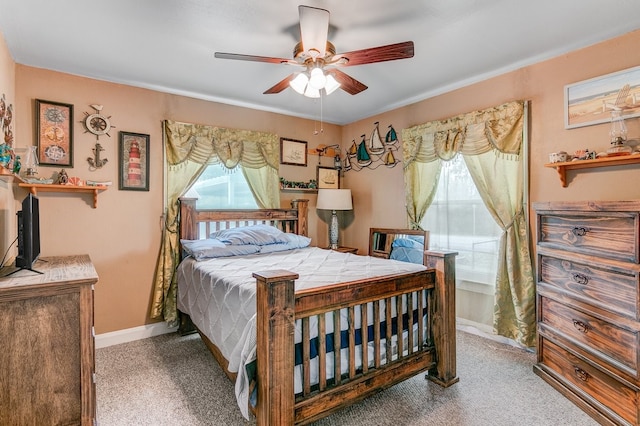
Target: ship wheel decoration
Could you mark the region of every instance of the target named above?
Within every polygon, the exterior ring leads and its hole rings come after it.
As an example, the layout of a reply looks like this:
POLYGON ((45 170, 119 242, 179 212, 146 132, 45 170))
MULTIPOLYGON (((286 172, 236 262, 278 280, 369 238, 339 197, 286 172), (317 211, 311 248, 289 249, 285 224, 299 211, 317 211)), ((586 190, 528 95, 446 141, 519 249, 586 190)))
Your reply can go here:
POLYGON ((88 157, 87 160, 91 169, 98 169, 105 165, 109 161, 105 158, 101 158, 100 153, 104 150, 98 141, 100 136, 104 135, 111 136, 109 133, 111 129, 115 127, 110 122, 110 116, 106 116, 101 113, 103 107, 102 105, 92 104, 91 107, 96 111, 93 113, 89 113, 85 112, 85 116, 82 122, 87 132, 91 133, 96 136, 96 143, 92 153, 94 153, 93 157, 88 157))

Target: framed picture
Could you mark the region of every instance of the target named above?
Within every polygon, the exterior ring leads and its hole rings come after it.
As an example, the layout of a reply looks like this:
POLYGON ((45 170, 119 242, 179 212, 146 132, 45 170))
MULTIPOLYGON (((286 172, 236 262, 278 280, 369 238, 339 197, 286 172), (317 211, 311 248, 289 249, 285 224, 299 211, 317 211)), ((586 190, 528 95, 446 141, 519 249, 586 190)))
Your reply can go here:
POLYGON ((50 101, 36 99, 36 145, 39 165, 45 166, 68 167, 73 167, 73 105, 50 101))
POLYGON ((611 109, 618 108, 622 110, 624 118, 628 118, 640 116, 640 66, 628 69, 583 81, 571 84, 565 86, 565 128, 568 129, 592 125, 611 121, 611 109))
POLYGON ((118 159, 119 157, 119 190, 130 190, 149 191, 149 151, 150 135, 144 134, 120 131, 119 136, 118 159))
POLYGON ((303 166, 307 166, 307 142, 293 139, 284 138, 280 138, 280 164, 303 166))
POLYGON ((340 189, 340 179, 339 170, 331 167, 317 166, 317 181, 318 189, 340 189))

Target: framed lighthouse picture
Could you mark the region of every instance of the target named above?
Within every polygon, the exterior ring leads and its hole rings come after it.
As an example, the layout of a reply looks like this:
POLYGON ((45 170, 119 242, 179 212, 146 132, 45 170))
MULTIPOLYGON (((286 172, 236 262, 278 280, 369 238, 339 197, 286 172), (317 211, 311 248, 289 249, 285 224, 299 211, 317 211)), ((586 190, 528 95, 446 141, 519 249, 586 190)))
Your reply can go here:
POLYGON ((144 134, 121 131, 119 133, 119 190, 128 190, 149 191, 149 151, 150 135, 144 134))

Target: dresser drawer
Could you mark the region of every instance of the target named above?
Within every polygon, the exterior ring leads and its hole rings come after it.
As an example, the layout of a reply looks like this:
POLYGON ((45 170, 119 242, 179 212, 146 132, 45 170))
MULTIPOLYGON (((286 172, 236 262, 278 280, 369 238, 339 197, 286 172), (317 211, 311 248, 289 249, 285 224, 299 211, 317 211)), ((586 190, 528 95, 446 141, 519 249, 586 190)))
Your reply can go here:
POLYGON ((566 258, 560 258, 539 253, 538 262, 538 281, 570 293, 590 303, 605 309, 638 320, 638 290, 640 286, 640 273, 636 270, 621 268, 615 268, 611 266, 593 261, 587 264, 587 259, 573 260, 570 256, 566 258))
POLYGON ((538 212, 538 224, 537 229, 539 246, 558 248, 573 252, 638 263, 639 259, 639 223, 638 214, 633 212, 571 212, 538 212))
POLYGON ((638 424, 638 407, 639 395, 637 390, 620 382, 547 339, 543 339, 539 349, 542 363, 557 374, 558 379, 581 393, 587 395, 592 399, 613 411, 625 421, 632 425, 638 424))
POLYGON ((625 366, 624 371, 634 377, 638 377, 638 333, 620 327, 546 297, 539 297, 541 312, 540 322, 545 325, 583 345, 590 352, 601 359, 610 362, 614 361, 625 366))

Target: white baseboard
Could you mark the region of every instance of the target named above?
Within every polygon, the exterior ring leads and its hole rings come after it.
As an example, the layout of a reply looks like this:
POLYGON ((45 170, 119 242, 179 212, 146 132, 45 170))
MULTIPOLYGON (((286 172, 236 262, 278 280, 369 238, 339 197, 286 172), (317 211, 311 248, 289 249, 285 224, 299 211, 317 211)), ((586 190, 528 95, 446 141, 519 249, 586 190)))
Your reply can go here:
POLYGON ((168 333, 175 332, 178 327, 170 327, 164 322, 150 324, 141 326, 117 331, 99 334, 95 338, 95 347, 98 349, 110 346, 129 342, 168 333))

